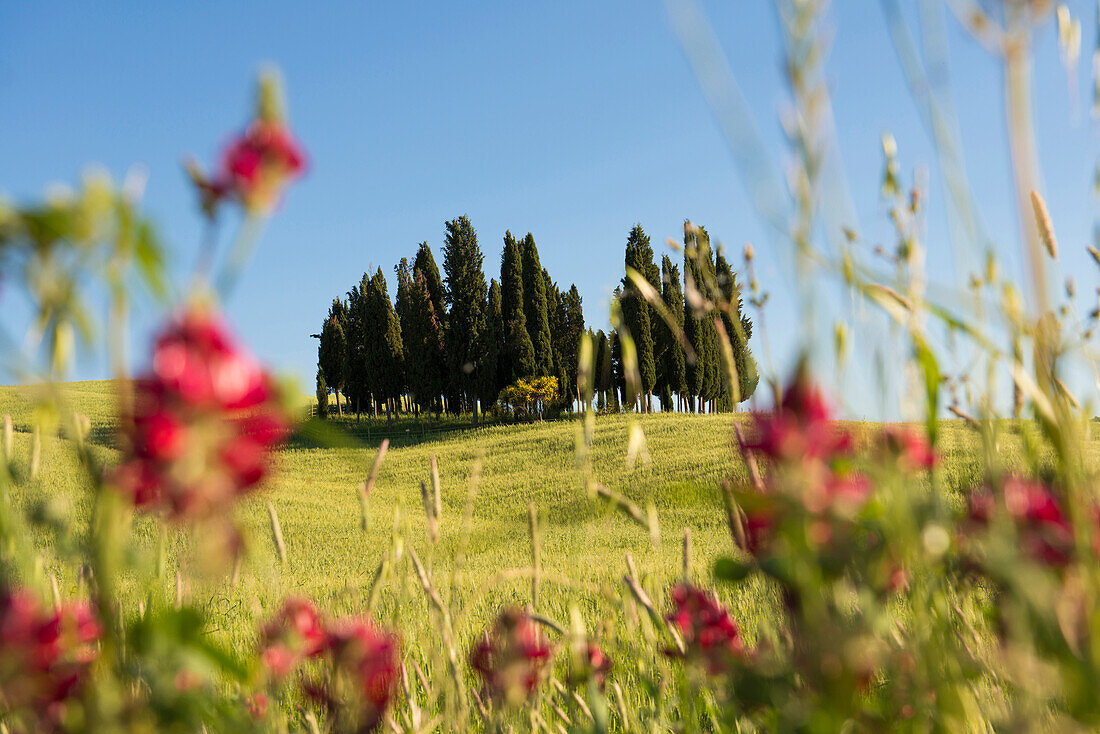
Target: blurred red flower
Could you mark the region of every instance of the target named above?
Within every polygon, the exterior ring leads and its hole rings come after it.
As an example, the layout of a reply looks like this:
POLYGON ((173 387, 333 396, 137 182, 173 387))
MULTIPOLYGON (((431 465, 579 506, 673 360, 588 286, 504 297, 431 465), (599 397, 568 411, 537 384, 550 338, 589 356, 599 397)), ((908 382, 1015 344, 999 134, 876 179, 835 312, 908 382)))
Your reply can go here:
POLYGON ((279 193, 285 184, 302 173, 306 164, 305 154, 286 127, 278 121, 256 120, 244 132, 230 143, 223 156, 219 180, 229 182, 228 190, 234 192, 250 209, 267 208, 276 203, 279 193))
POLYGON ((758 413, 755 417, 755 432, 746 443, 746 448, 758 451, 773 460, 807 460, 824 458, 846 451, 850 445, 850 439, 846 432, 837 429, 833 421, 832 409, 820 388, 812 382, 804 371, 800 370, 786 388, 779 405, 771 413, 758 413))
POLYGON ((935 468, 937 457, 932 447, 924 435, 917 431, 898 426, 890 426, 884 430, 881 440, 881 446, 887 455, 893 457, 905 471, 915 471, 935 468))
POLYGON ((678 629, 683 639, 685 649, 684 657, 690 661, 701 662, 711 674, 719 674, 727 670, 731 662, 744 654, 745 650, 739 628, 724 606, 720 605, 712 593, 687 584, 681 584, 671 588, 670 595, 674 608, 666 618, 678 629))
POLYGON ((303 659, 318 655, 324 651, 328 638, 319 612, 309 600, 299 597, 293 597, 286 599, 279 611, 260 628, 260 657, 265 668, 276 678, 286 677, 303 659))
POLYGON ((0 720, 10 717, 12 721, 33 724, 28 730, 51 731, 59 727, 67 706, 78 695, 98 652, 96 644, 101 634, 101 628, 91 608, 83 602, 69 602, 54 610, 45 609, 27 590, 0 590, 0 720))
POLYGON ((155 341, 151 370, 133 382, 133 401, 128 415, 123 416, 121 438, 124 461, 114 470, 113 481, 140 507, 165 511, 172 517, 211 515, 222 510, 238 496, 261 482, 269 470, 272 449, 284 439, 291 425, 270 376, 232 340, 223 322, 213 312, 192 304, 171 320, 155 341))
POLYGON ((482 680, 485 689, 490 698, 512 704, 522 703, 535 691, 548 668, 552 655, 552 648, 537 623, 523 609, 511 608, 501 612, 491 629, 484 632, 481 640, 474 645, 470 654, 470 666, 482 680))
POLYGON ((1027 556, 1045 565, 1058 568, 1066 566, 1072 558, 1074 546, 1073 529, 1058 499, 1051 489, 1040 481, 1011 476, 1002 481, 1000 492, 996 494, 988 487, 977 490, 970 495, 968 515, 970 522, 980 527, 989 526, 998 512, 1004 510, 1016 529, 1019 548, 1027 556))
POLYGON ((580 684, 593 679, 601 690, 604 688, 607 676, 613 666, 612 662, 598 643, 588 640, 578 653, 579 661, 575 661, 575 667, 567 676, 567 683, 572 686, 580 684))
POLYGON ((350 682, 349 688, 355 692, 355 699, 350 707, 344 707, 339 714, 341 719, 354 721, 354 731, 369 732, 377 728, 392 698, 400 670, 400 641, 396 635, 378 627, 367 617, 338 619, 327 628, 328 648, 334 668, 334 675, 350 682))

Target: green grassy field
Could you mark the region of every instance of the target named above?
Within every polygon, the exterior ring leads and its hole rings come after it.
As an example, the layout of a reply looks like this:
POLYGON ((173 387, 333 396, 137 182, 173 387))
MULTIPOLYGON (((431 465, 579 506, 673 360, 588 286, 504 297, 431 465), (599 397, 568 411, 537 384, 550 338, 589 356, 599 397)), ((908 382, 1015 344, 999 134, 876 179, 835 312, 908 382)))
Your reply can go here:
MULTIPOLYGON (((157 586, 167 599, 175 595, 175 568, 184 562, 187 597, 213 612, 216 638, 234 645, 252 645, 256 616, 268 613, 287 593, 307 594, 332 612, 363 610, 380 561, 397 534, 421 556, 445 599, 457 610, 454 630, 464 645, 502 605, 531 603, 528 504, 539 507, 543 581, 538 611, 560 621, 569 619, 569 605, 575 602, 592 630, 602 621, 636 613, 623 584, 626 553, 632 553, 645 586, 661 608, 665 606, 665 589, 681 576, 683 533, 691 529, 691 575, 705 580, 716 557, 734 552, 725 523, 718 483, 724 478, 744 478, 744 469, 731 444, 733 416, 657 415, 637 417, 607 416, 598 418, 593 460, 599 480, 643 506, 654 503, 661 530, 659 543, 619 512, 585 494, 575 456, 576 422, 570 420, 452 432, 392 445, 370 498, 367 531, 362 530, 357 487, 365 478, 377 449, 370 443, 327 449, 299 436, 278 455, 278 472, 269 485, 239 506, 236 520, 245 531, 249 550, 238 586, 231 587, 226 566, 214 574, 199 573, 194 548, 202 545, 204 530, 173 529, 166 539, 168 569, 157 586), (442 478, 443 514, 439 545, 429 542, 420 496, 420 482, 428 480, 430 455, 437 455, 442 478), (632 419, 643 427, 650 460, 626 465, 627 433, 632 419), (265 499, 277 509, 289 556, 282 565, 273 545, 265 499), (481 471, 467 531, 464 523, 472 467, 480 461, 481 471), (460 574, 455 571, 464 548, 466 560, 460 574)), ((401 629, 412 654, 427 662, 438 652, 438 627, 405 553, 379 588, 376 614, 401 629)), ((65 439, 50 437, 42 441, 42 472, 21 501, 42 504, 47 515, 68 518, 79 528, 87 523, 90 502, 65 439)), ((949 492, 963 490, 981 480, 975 435, 961 421, 943 423, 943 476, 949 492)), ((113 398, 110 382, 69 383, 63 391, 72 408, 92 419, 91 439, 106 460, 111 458, 113 398)), ((749 637, 774 608, 774 595, 760 581, 723 596, 749 637)), ((0 413, 11 413, 16 429, 16 456, 30 457, 31 389, 4 387, 0 389, 0 413)), ((157 546, 156 524, 138 515, 132 527, 133 551, 152 568, 157 546)), ((54 560, 47 532, 35 531, 45 565, 57 575, 63 593, 76 593, 78 571, 54 560)), ((1001 451, 1011 462, 1019 450, 1006 444, 1001 451)), ((122 603, 136 607, 140 600, 131 596, 122 603)))

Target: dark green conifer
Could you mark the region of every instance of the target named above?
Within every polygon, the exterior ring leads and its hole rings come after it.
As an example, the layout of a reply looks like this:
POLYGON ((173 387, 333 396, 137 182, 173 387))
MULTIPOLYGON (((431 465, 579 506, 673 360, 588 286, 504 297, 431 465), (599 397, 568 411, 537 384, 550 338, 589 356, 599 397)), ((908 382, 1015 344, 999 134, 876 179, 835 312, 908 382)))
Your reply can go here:
POLYGON ((501 389, 505 386, 500 378, 501 371, 501 359, 504 348, 504 329, 502 311, 502 294, 500 284, 493 278, 489 286, 482 360, 478 370, 479 395, 482 411, 488 410, 496 401, 501 389))
POLYGON ((522 257, 524 310, 526 315, 527 329, 532 342, 535 358, 535 376, 555 376, 552 348, 552 339, 549 322, 550 312, 547 296, 546 281, 533 235, 528 232, 522 244, 522 257))
MULTIPOLYGON (((643 410, 651 410, 652 394, 656 381, 656 369, 654 357, 654 344, 651 320, 651 309, 648 303, 636 289, 629 277, 624 276, 623 283, 622 309, 624 322, 637 348, 640 389, 644 395, 643 410)), ((629 233, 625 256, 625 265, 641 274, 659 293, 660 287, 659 274, 653 262, 653 253, 649 238, 640 225, 636 224, 629 233), (657 281, 655 286, 651 280, 652 275, 657 281)))
POLYGON ((446 238, 444 248, 444 265, 446 297, 448 308, 446 336, 447 360, 451 393, 460 410, 470 410, 477 422, 476 403, 478 392, 477 371, 485 326, 487 290, 483 268, 483 255, 479 247, 475 230, 466 215, 446 223, 446 238))
POLYGON ((536 369, 534 348, 527 327, 527 322, 524 308, 523 261, 520 243, 507 231, 504 238, 504 248, 501 267, 501 303, 504 334, 504 345, 502 357, 502 370, 504 379, 510 384, 519 378, 534 375, 536 369))
POLYGON ((397 401, 404 389, 404 359, 400 325, 395 309, 388 295, 388 289, 383 271, 378 267, 376 274, 371 278, 367 295, 367 309, 368 325, 371 329, 365 348, 368 386, 377 404, 384 404, 388 415, 399 408, 397 401))

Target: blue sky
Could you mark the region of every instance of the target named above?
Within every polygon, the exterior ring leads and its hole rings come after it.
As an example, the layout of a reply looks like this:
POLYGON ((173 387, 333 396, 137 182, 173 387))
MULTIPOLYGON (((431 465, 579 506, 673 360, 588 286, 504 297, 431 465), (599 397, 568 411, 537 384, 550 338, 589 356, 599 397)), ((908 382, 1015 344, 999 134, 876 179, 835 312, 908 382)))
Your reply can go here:
MULTIPOLYGON (((254 75, 265 61, 280 67, 286 80, 292 125, 311 155, 310 173, 290 191, 227 308, 237 329, 261 358, 312 385, 317 329, 333 296, 342 295, 365 270, 381 266, 392 284, 392 266, 426 239, 439 254, 445 220, 467 213, 477 228, 489 277, 498 276, 503 231, 534 232, 544 264, 559 283, 577 282, 591 326, 606 324, 608 296, 621 275, 624 242, 632 223, 641 222, 658 248, 690 218, 737 253, 747 240, 757 247, 762 285, 773 294, 765 317, 775 364, 782 369, 795 351, 799 317, 787 263, 755 215, 726 143, 668 20, 663 2, 330 3, 307 11, 298 3, 5 3, 0 9, 0 189, 20 201, 33 198, 52 182, 73 182, 88 163, 100 163, 120 178, 134 162, 150 168, 145 207, 161 226, 180 284, 186 281, 201 228, 179 161, 185 152, 209 160, 248 116, 254 75)), ((942 191, 932 148, 907 90, 878 3, 843 2, 832 9, 833 49, 827 65, 843 166, 862 236, 889 246, 893 238, 879 194, 882 132, 896 135, 905 181, 922 165, 932 176, 927 238, 931 277, 952 286, 967 275, 947 238, 942 191)), ((1036 119, 1046 195, 1063 245, 1063 265, 1090 295, 1096 272, 1085 254, 1095 210, 1089 194, 1096 154, 1087 61, 1095 44, 1095 6, 1073 4, 1084 28, 1079 114, 1073 114, 1051 22, 1037 34, 1036 119)), ((984 222, 1010 269, 1020 264, 997 65, 948 18, 950 58, 967 164, 984 222)), ((776 20, 769 2, 703 3, 776 166, 786 157, 776 114, 786 100, 776 20)), ((868 389, 866 368, 840 381, 842 399, 851 415, 893 415, 899 409, 891 387, 868 389)), ((865 348, 882 342, 882 319, 850 305, 835 285, 824 285, 837 312, 817 314, 825 330, 836 315, 852 319, 865 348)), ((0 292, 4 328, 19 332, 27 316, 18 291, 0 292)), ((155 310, 146 307, 134 325, 138 348, 155 326, 155 310)), ((73 377, 105 377, 106 359, 83 359, 73 377)))

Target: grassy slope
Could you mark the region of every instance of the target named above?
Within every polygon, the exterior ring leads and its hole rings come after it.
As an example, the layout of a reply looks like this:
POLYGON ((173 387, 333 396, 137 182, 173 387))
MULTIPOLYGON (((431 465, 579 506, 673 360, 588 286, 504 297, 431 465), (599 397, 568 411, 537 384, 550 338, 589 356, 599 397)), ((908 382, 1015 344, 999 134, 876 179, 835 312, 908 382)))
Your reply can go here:
MULTIPOLYGON (((464 534, 461 529, 471 465, 481 457, 482 471, 469 534, 466 572, 452 588, 463 610, 455 624, 461 637, 469 638, 501 603, 528 603, 530 583, 522 578, 501 579, 501 573, 529 566, 528 503, 534 501, 542 517, 543 571, 585 587, 567 598, 558 584, 544 585, 542 610, 560 620, 568 619, 568 600, 578 601, 592 625, 609 614, 630 613, 630 609, 600 599, 621 596, 625 552, 631 551, 650 591, 656 595, 680 575, 683 528, 692 530, 692 574, 705 579, 713 559, 731 549, 717 486, 720 478, 745 476, 730 447, 732 416, 654 415, 641 418, 652 462, 628 468, 624 459, 630 420, 625 416, 602 417, 597 422, 594 462, 600 480, 642 504, 655 503, 663 535, 655 546, 640 527, 585 495, 574 459, 575 423, 568 421, 443 434, 431 440, 391 448, 370 499, 368 532, 361 532, 357 486, 366 476, 375 448, 315 448, 299 440, 280 453, 278 475, 260 495, 241 504, 238 517, 252 548, 238 589, 230 589, 223 574, 192 586, 192 598, 215 609, 218 632, 238 644, 252 639, 252 619, 292 591, 308 594, 333 611, 361 610, 380 558, 390 542, 392 528, 399 527, 431 569, 446 597, 464 534), (443 491, 442 539, 434 552, 427 539, 419 486, 427 478, 430 454, 438 455, 443 491), (276 507, 289 551, 289 564, 280 566, 271 542, 265 498, 276 507)), ((382 589, 379 616, 392 616, 409 640, 434 639, 428 607, 406 563, 382 589)), ((43 472, 27 500, 59 496, 71 498, 78 523, 88 516, 87 492, 79 485, 63 439, 47 439, 43 446, 43 472)), ((958 422, 944 422, 944 477, 950 490, 972 486, 980 472, 972 433, 958 422)), ((92 417, 94 438, 108 460, 112 396, 109 382, 68 384, 65 391, 76 410, 92 417)), ((755 621, 770 613, 772 595, 759 586, 726 599, 752 635, 755 621)), ((18 428, 28 426, 30 402, 22 389, 0 387, 0 413, 11 412, 18 428)), ((142 557, 153 557, 155 524, 139 516, 133 531, 142 557)), ((169 537, 172 557, 186 557, 190 534, 174 530, 169 537)), ((76 571, 54 563, 64 590, 76 587, 76 571)), ((30 437, 17 434, 17 452, 29 452, 30 437)), ((171 580, 160 583, 165 597, 173 594, 171 580)))

